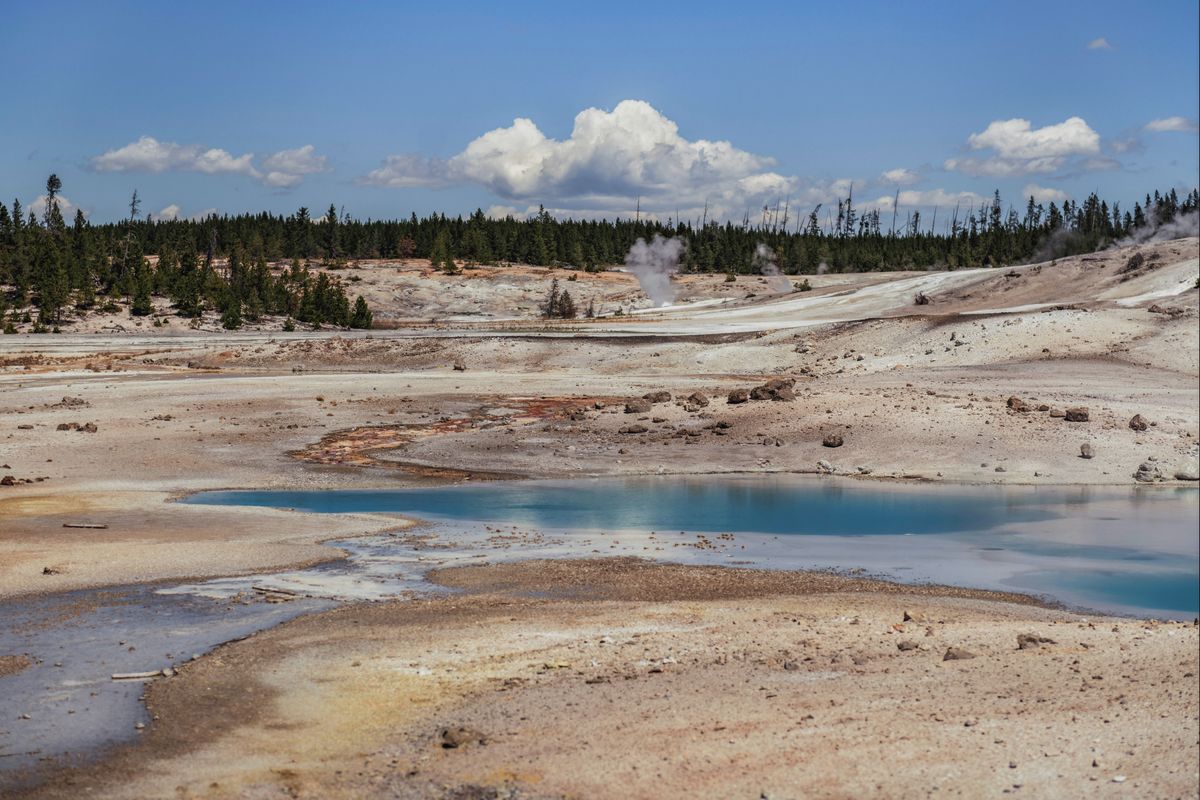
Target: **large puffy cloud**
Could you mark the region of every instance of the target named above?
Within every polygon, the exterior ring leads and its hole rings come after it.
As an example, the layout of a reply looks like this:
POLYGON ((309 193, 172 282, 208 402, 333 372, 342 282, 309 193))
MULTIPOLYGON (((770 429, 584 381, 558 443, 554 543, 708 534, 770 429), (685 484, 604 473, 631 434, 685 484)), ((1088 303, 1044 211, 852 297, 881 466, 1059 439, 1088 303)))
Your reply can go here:
POLYGON ((1200 131, 1200 126, 1196 121, 1180 116, 1172 116, 1165 118, 1152 120, 1144 126, 1144 130, 1151 132, 1182 132, 1195 133, 1200 131))
POLYGON ((1034 129, 1029 120, 1017 118, 993 121, 983 132, 970 134, 967 145, 973 151, 993 151, 993 155, 980 158, 973 157, 948 159, 944 164, 947 169, 960 171, 974 176, 1005 177, 1058 171, 1079 159, 1084 158, 1077 166, 1086 169, 1111 168, 1111 163, 1095 158, 1100 152, 1100 136, 1081 117, 1071 117, 1063 122, 1034 129))
POLYGON ((327 165, 326 157, 316 153, 312 144, 291 150, 283 150, 267 156, 256 167, 253 152, 236 156, 223 149, 161 141, 151 136, 144 136, 122 147, 107 151, 91 159, 94 170, 105 172, 197 172, 205 174, 239 174, 258 180, 268 186, 279 188, 290 188, 300 183, 305 175, 326 171, 327 165))
POLYGON ((511 125, 482 134, 448 161, 412 155, 392 155, 377 169, 360 178, 360 183, 392 187, 432 187, 466 183, 477 184, 508 201, 542 202, 564 210, 584 210, 617 213, 632 211, 640 197, 643 210, 667 213, 699 211, 708 202, 711 214, 735 213, 786 197, 808 194, 814 187, 774 171, 774 160, 739 149, 728 141, 690 140, 680 134, 677 124, 644 101, 624 100, 611 111, 591 107, 576 115, 571 136, 562 140, 547 137, 531 119, 517 118, 511 125))

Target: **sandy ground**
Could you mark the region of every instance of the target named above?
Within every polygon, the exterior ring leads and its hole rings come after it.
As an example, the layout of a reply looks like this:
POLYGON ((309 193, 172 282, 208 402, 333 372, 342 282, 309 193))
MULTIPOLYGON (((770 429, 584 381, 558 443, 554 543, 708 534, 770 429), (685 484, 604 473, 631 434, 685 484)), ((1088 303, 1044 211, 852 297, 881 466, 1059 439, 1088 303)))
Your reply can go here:
MULTIPOLYGON (((1142 246, 1147 263, 1127 272, 1131 249, 1002 271, 818 276, 811 292, 767 296, 752 278, 730 285, 711 275, 681 279, 681 307, 591 321, 547 324, 522 309, 549 288, 546 270, 499 267, 464 277, 441 277, 418 265, 364 264, 354 271, 398 329, 365 333, 192 330, 177 320, 159 327, 91 318, 54 335, 0 337, 0 479, 0 564, 0 598, 143 581, 248 573, 339 556, 321 541, 405 525, 386 515, 327 515, 180 505, 168 501, 186 492, 225 487, 372 487, 517 477, 736 472, 830 473, 860 480, 1133 485, 1135 472, 1154 482, 1194 485, 1200 419, 1197 239, 1142 246), (794 399, 727 404, 727 394, 779 377, 794 379, 794 399), (626 414, 627 401, 665 390, 672 398, 626 414), (1086 406, 1088 421, 1066 421, 1061 412, 1086 406)), ((611 662, 610 685, 571 680, 578 658, 500 696, 538 724, 488 717, 498 695, 472 679, 452 689, 454 715, 441 717, 440 696, 368 713, 358 676, 425 697, 403 669, 379 675, 339 662, 346 648, 320 622, 300 621, 190 668, 220 670, 227 653, 258 660, 246 697, 292 696, 279 710, 263 705, 261 747, 293 748, 300 770, 275 757, 231 759, 229 785, 208 786, 174 760, 148 774, 145 794, 275 795, 295 770, 308 794, 434 796, 469 779, 537 795, 603 795, 600 765, 626 745, 619 776, 632 795, 677 794, 692 776, 739 796, 897 796, 985 785, 997 791, 1037 780, 1041 797, 1113 792, 1191 797, 1196 786, 1195 668, 1175 646, 1195 643, 1194 631, 1130 625, 1087 627, 1065 615, 981 600, 935 599, 950 628, 934 630, 938 648, 900 653, 887 633, 899 606, 888 594, 826 594, 805 599, 805 623, 842 649, 888 653, 861 665, 822 666, 800 694, 782 688, 818 667, 776 668, 767 653, 732 666, 701 658, 685 672, 617 682, 633 651, 611 662), (480 726, 499 743, 427 753, 428 735, 454 718, 480 726), (1071 626, 1053 647, 1015 653, 1015 636, 1033 624, 1071 626), (954 643, 980 648, 987 657, 942 665, 938 649, 954 643), (399 780, 378 761, 383 751, 423 777, 399 780), (835 717, 807 705, 810 695, 852 706, 835 717), (570 727, 600 710, 608 727, 582 735, 570 727), (766 715, 765 693, 792 698, 787 715, 766 715), (588 770, 580 760, 594 738, 609 748, 588 770), (694 758, 661 760, 672 746, 695 741, 694 758), (703 697, 675 710, 664 695, 693 697, 703 697), (286 653, 265 647, 276 636, 295 645, 286 653), (831 620, 856 615, 863 621, 852 629, 831 620), (1136 715, 1136 728, 1117 722, 1116 712, 1136 715)), ((487 655, 501 641, 577 642, 639 622, 689 652, 799 650, 774 626, 794 601, 695 597, 674 591, 650 604, 631 595, 544 600, 485 598, 334 612, 373 621, 360 666, 391 650, 408 664, 428 652, 459 655, 480 675, 528 678, 524 656, 487 655)), ((645 304, 629 275, 580 275, 571 290, 632 307, 645 304)), ((221 730, 199 738, 214 769, 240 745, 221 730)))
POLYGON ((1026 795, 1040 797, 1195 797, 1198 774, 1198 631, 1193 625, 1090 618, 1001 601, 978 592, 900 587, 826 576, 656 565, 626 558, 455 569, 440 578, 471 593, 450 599, 353 607, 309 617, 221 649, 147 691, 156 723, 139 743, 115 754, 102 768, 63 772, 33 797, 631 797, 877 797, 1026 795))

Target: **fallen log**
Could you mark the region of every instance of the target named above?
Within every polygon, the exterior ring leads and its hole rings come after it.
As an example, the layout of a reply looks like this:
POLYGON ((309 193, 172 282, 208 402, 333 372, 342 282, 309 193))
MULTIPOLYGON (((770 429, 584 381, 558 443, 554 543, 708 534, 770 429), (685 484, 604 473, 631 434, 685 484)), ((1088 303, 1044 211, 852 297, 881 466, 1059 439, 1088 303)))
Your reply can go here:
POLYGON ((137 680, 157 678, 163 676, 163 670, 153 670, 153 671, 122 673, 114 673, 111 677, 112 680, 137 680))

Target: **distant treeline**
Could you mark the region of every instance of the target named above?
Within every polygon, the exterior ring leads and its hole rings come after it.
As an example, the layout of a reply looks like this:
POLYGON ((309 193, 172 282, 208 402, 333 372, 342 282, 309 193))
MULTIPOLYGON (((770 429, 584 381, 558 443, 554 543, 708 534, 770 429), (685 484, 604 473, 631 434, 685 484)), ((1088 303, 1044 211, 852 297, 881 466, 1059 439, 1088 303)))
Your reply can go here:
POLYGON ((997 266, 1089 252, 1169 223, 1200 208, 1200 191, 1194 190, 1181 200, 1175 190, 1150 195, 1127 211, 1092 194, 1085 201, 1042 204, 1029 197, 1021 209, 1003 206, 998 190, 989 204, 937 210, 928 221, 917 210, 896 221, 876 210, 859 213, 850 197, 837 203, 836 212, 819 206, 796 219, 790 210, 764 209, 758 224, 617 219, 613 221, 559 220, 544 211, 528 219, 493 219, 478 210, 467 218, 438 215, 383 221, 354 219, 331 205, 325 215, 314 219, 305 207, 286 217, 267 213, 188 220, 157 220, 140 216, 135 192, 126 221, 92 225, 77 211, 72 225, 65 224, 55 198, 62 185, 51 175, 45 212, 39 220, 14 201, 11 210, 0 205, 0 286, 0 310, 36 303, 42 324, 56 323, 68 308, 126 300, 133 314, 150 314, 152 296, 170 297, 178 314, 195 317, 209 307, 220 311, 227 327, 268 314, 284 315, 306 323, 370 327, 371 313, 360 297, 352 310, 341 281, 307 269, 310 262, 333 268, 355 259, 427 258, 451 274, 465 264, 523 263, 595 270, 621 262, 637 238, 678 237, 686 242, 681 268, 685 271, 743 273, 758 271, 753 256, 759 243, 772 248, 779 268, 786 274, 997 266), (272 272, 266 264, 286 260, 292 262, 286 270, 272 272), (160 256, 154 268, 143 255, 160 256))

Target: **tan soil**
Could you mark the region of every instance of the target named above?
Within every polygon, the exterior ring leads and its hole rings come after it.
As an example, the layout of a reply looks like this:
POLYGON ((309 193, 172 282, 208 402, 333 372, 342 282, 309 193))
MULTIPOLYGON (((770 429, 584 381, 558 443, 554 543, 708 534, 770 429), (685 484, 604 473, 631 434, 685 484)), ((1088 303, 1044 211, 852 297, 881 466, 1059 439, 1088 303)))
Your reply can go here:
POLYGON ((445 580, 489 592, 445 599, 353 607, 305 618, 222 649, 149 688, 149 707, 158 719, 144 738, 99 768, 63 773, 35 797, 374 797, 887 797, 939 794, 994 795, 1016 787, 1038 797, 1193 796, 1196 788, 1198 703, 1196 627, 1096 618, 972 597, 954 590, 867 585, 826 576, 682 567, 615 559, 448 570, 445 580), (1054 641, 1018 651, 1021 634, 1054 641), (944 662, 950 648, 968 649, 976 658, 944 662), (443 731, 460 731, 461 746, 446 750, 443 731), (560 599, 529 599, 547 590, 560 599), (921 622, 903 622, 905 610, 921 622))

